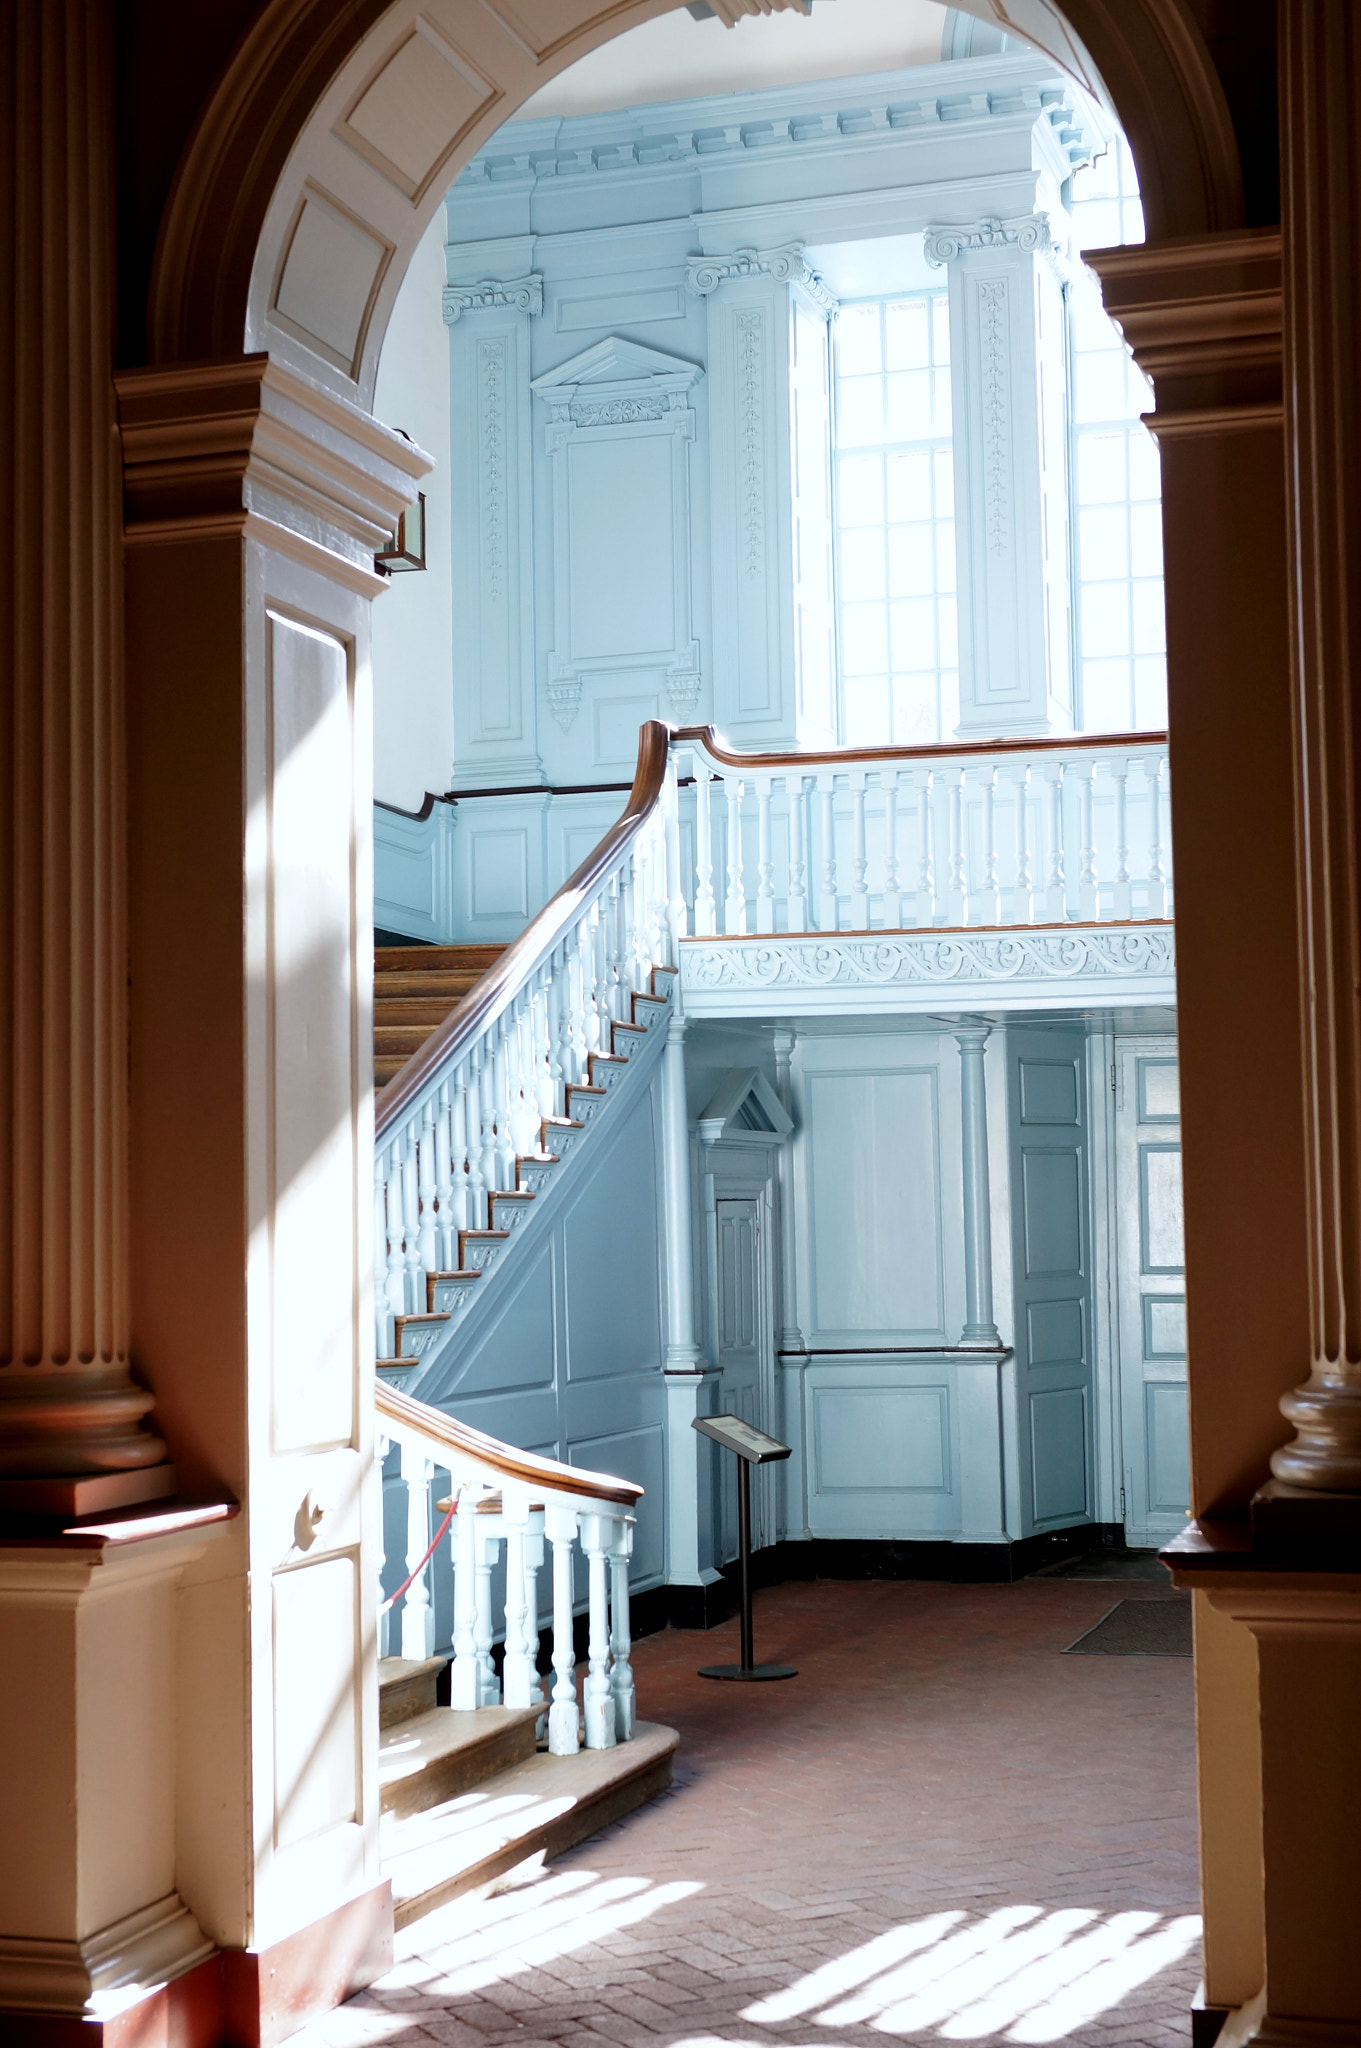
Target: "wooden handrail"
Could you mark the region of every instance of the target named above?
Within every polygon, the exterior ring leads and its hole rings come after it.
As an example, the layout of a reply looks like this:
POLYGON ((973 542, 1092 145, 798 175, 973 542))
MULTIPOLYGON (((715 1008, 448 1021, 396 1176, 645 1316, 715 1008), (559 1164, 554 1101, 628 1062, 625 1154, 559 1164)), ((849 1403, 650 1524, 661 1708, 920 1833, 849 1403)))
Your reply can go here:
POLYGON ((673 727, 654 719, 641 726, 635 778, 626 806, 619 819, 522 934, 479 980, 416 1054, 375 1097, 376 1140, 380 1140, 422 1092, 436 1070, 459 1057, 510 1002, 536 966, 559 941, 583 903, 655 809, 664 785, 673 727))
POLYGON ((379 1380, 375 1388, 375 1408, 379 1417, 404 1426, 461 1458, 472 1458, 501 1477, 556 1494, 582 1496, 631 1510, 642 1497, 645 1489, 635 1483, 575 1467, 514 1448, 379 1380))
POLYGON ((1167 744, 1169 734, 1164 730, 1114 734, 1000 738, 991 740, 924 744, 906 747, 839 748, 820 751, 746 752, 733 748, 711 724, 676 728, 673 743, 700 743, 717 762, 739 769, 793 769, 832 764, 848 767, 861 762, 911 762, 1022 752, 1114 751, 1167 744))

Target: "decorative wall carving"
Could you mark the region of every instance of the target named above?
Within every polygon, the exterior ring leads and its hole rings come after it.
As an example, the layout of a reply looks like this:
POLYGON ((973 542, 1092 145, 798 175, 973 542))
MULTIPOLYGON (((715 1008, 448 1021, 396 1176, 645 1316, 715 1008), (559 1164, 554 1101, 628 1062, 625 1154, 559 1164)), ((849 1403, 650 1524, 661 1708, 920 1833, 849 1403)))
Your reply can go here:
POLYGON ((996 557, 1005 554, 1009 536, 1008 497, 1010 432, 1008 357, 1008 287, 1005 278, 980 280, 978 287, 981 352, 980 370, 983 435, 985 523, 989 549, 996 557))
POLYGON ((871 939, 820 935, 755 941, 687 941, 681 948, 682 990, 755 991, 833 988, 846 991, 916 984, 952 989, 964 984, 1035 982, 1066 983, 1089 978, 1108 980, 1173 976, 1176 946, 1170 925, 1135 930, 1072 929, 900 934, 871 939))
POLYGON ((466 313, 483 310, 511 310, 534 316, 541 314, 543 305, 543 281, 541 275, 531 274, 512 281, 485 279, 475 284, 446 286, 443 293, 443 313, 446 324, 453 325, 466 313))
POLYGON ((507 338, 501 335, 478 342, 478 381, 480 424, 481 533, 486 594, 490 600, 498 601, 502 594, 505 542, 506 478, 505 394, 507 338))
POLYGON ((742 549, 745 575, 759 578, 763 564, 764 495, 763 441, 764 437, 763 404, 764 361, 763 314, 756 308, 738 314, 735 324, 737 337, 742 549))
POLYGON ((769 250, 746 248, 732 254, 694 257, 687 260, 686 274, 688 289, 700 296, 710 296, 723 285, 736 279, 764 276, 776 281, 796 284, 828 316, 837 309, 838 301, 820 277, 806 262, 802 243, 792 243, 769 250))

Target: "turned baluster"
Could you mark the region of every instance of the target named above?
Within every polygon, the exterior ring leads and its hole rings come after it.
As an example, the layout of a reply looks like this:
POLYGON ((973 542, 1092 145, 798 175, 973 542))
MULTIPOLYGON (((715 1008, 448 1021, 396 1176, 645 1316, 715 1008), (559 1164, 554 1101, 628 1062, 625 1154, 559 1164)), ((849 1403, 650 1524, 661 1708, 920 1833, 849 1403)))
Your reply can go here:
POLYGON ((634 1517, 621 1515, 614 1522, 609 1554, 611 1581, 611 1684, 614 1698, 616 1735, 619 1743, 634 1740, 636 1724, 636 1695, 631 1663, 631 1629, 629 1605, 629 1562, 633 1543, 634 1517))
MULTIPOLYGON (((521 992, 516 1003, 516 1028, 518 1073, 517 1096, 517 1119, 513 1128, 514 1150, 517 1156, 532 1153, 537 1147, 540 1114, 539 1105, 539 1068, 536 1037, 535 1000, 536 980, 532 979, 521 992)), ((511 1186, 517 1185, 517 1176, 513 1173, 511 1186)))
POLYGON ((565 1100, 565 1085, 563 1061, 569 1040, 564 1011, 565 984, 562 952, 559 947, 553 953, 545 969, 545 1027, 547 1039, 547 1060, 548 1090, 541 1107, 544 1117, 561 1116, 565 1100))
POLYGON ((716 907, 713 883, 711 799, 711 777, 707 766, 696 758, 694 767, 696 798, 696 873, 695 932, 697 936, 712 936, 716 931, 716 907))
POLYGON ((478 1707, 499 1706, 502 1702, 501 1685, 496 1673, 492 1651, 494 1634, 492 1598, 492 1580, 502 1538, 497 1516, 476 1514, 476 1503, 470 1501, 466 1510, 473 1524, 476 1577, 473 1630, 476 1673, 476 1699, 478 1707))
MULTIPOLYGON (((576 929, 576 957, 574 983, 578 998, 578 1021, 582 1044, 580 1079, 584 1082, 587 1078, 589 1054, 601 1050, 601 1025, 594 974, 594 934, 598 910, 594 904, 584 908, 576 929)), ((626 918, 632 913, 626 894, 625 903, 626 918)))
POLYGON ((386 1291, 388 1310, 393 1317, 407 1313, 404 1197, 405 1187, 402 1144, 399 1137, 394 1137, 389 1151, 386 1181, 388 1250, 387 1254, 386 1291))
MULTIPOLYGON (((538 1575, 544 1561, 545 1536, 541 1518, 537 1528, 532 1515, 524 1540, 525 1573, 524 1648, 528 1665, 529 1705, 543 1707, 547 1704, 542 1679, 538 1669, 539 1631, 538 1575)), ((541 1739, 546 1731, 542 1716, 535 1732, 541 1739)))
MULTIPOLYGON (((635 844, 626 858, 625 869, 631 880, 635 910, 630 961, 633 991, 644 992, 649 991, 653 952, 650 941, 647 880, 643 850, 635 844)), ((608 1036, 604 1049, 609 1051, 608 1036)))
POLYGON ((1114 785, 1115 873, 1113 888, 1113 919, 1127 922, 1132 916, 1132 888, 1129 865, 1127 802, 1128 759, 1122 756, 1112 758, 1107 767, 1114 785))
POLYGON ((435 1140, 436 1261, 439 1270, 448 1270, 452 1267, 457 1245, 451 1146, 451 1124, 452 1120, 451 1083, 447 1080, 440 1084, 434 1134, 435 1140))
POLYGON ((453 1121, 453 1175, 454 1183, 453 1240, 450 1253, 451 1268, 457 1263, 458 1251, 457 1230, 476 1226, 469 1140, 471 1092, 469 1060, 464 1060, 456 1071, 452 1089, 453 1121))
POLYGON ((808 930, 808 908, 804 818, 804 777, 799 774, 785 777, 789 838, 789 877, 787 901, 787 931, 802 932, 808 930))
POLYGON ((850 908, 851 930, 868 931, 870 922, 866 825, 866 771, 853 769, 849 777, 852 801, 853 847, 851 904, 850 908))
MULTIPOLYGON (((654 964, 671 964, 673 951, 670 922, 671 915, 667 884, 666 820, 664 810, 658 809, 645 831, 648 899, 648 969, 654 964)), ((664 780, 662 797, 664 804, 666 784, 664 780)))
POLYGON ((978 922, 985 926, 995 926, 1001 923, 1000 889, 995 838, 995 798, 997 777, 995 762, 979 763, 975 770, 975 779, 982 796, 982 851, 981 876, 978 891, 978 922))
POLYGON ((405 1281, 404 1286, 405 1312, 420 1312, 425 1308, 420 1233, 419 1155, 415 1122, 409 1122, 403 1134, 403 1161, 402 1194, 404 1218, 405 1281))
POLYGON ((519 1487, 504 1486, 503 1491, 503 1517, 506 1546, 505 1573, 505 1623, 503 1677, 503 1701, 507 1708, 524 1708, 531 1704, 531 1664, 526 1649, 527 1622, 526 1609, 526 1542, 529 1520, 529 1498, 519 1487))
POLYGON ((816 785, 820 802, 820 819, 822 843, 822 879, 819 904, 818 930, 833 931, 839 929, 839 907, 837 893, 837 867, 835 845, 835 822, 834 807, 835 779, 833 773, 824 772, 817 774, 816 785))
POLYGON ((774 870, 771 829, 771 778, 768 773, 756 777, 758 817, 758 881, 756 911, 756 930, 758 934, 769 934, 775 931, 775 894, 773 882, 774 870))
POLYGON ((376 1356, 381 1359, 392 1355, 393 1331, 393 1317, 386 1290, 389 1250, 386 1175, 389 1155, 380 1147, 375 1157, 374 1224, 374 1300, 376 1356))
POLYGON ((1078 781, 1080 822, 1079 913, 1080 921, 1095 922, 1099 914, 1099 894, 1094 837, 1094 814, 1093 791, 1094 766, 1089 756, 1072 765, 1078 781))
MULTIPOLYGON (((407 1484, 406 1568, 408 1572, 423 1557, 430 1540, 430 1483, 433 1476, 433 1464, 404 1445, 402 1452, 402 1472, 407 1484)), ((428 1563, 415 1577, 404 1595, 401 1632, 403 1658, 424 1662, 434 1654, 434 1615, 428 1579, 430 1568, 428 1563)))
POLYGON ((466 1202, 466 1228, 475 1230, 484 1228, 486 1184, 484 1168, 485 1144, 482 1079, 483 1046, 479 1043, 472 1048, 469 1061, 467 1103, 468 1188, 466 1202))
POLYGON ((1029 806, 1028 801, 1029 765, 1024 759, 1013 757, 1009 770, 1014 792, 1015 816, 1015 875, 1012 889, 1010 923, 1019 925, 1032 923, 1034 915, 1034 886, 1029 841, 1029 806))
POLYGON ((724 910, 724 932, 731 935, 744 934, 747 927, 741 839, 741 808, 745 791, 745 784, 734 776, 724 776, 723 782, 726 805, 726 861, 727 887, 724 910))
POLYGON ((913 784, 916 794, 917 850, 917 877, 913 917, 913 924, 918 927, 933 927, 936 918, 935 878, 932 838, 932 797, 935 775, 931 768, 923 766, 913 769, 913 784))
POLYGON ((480 1161, 483 1186, 483 1203, 477 1227, 490 1227, 491 1196, 498 1189, 495 1114, 496 1107, 495 1034, 490 1031, 482 1041, 480 1051, 480 1161))
POLYGON ((582 1545, 588 1561, 588 1670, 584 1688, 584 1714, 585 1746, 589 1749, 605 1749, 616 1745, 616 1716, 609 1664, 610 1645, 607 1572, 611 1518, 588 1512, 581 1517, 582 1545))
POLYGON ((947 778, 949 833, 949 903, 946 921, 955 926, 965 926, 969 921, 969 896, 963 810, 964 770, 952 768, 946 772, 947 778))
POLYGON ((612 907, 610 889, 607 883, 598 897, 592 933, 591 970, 596 993, 596 1006, 601 1019, 602 1049, 609 1050, 610 1022, 616 1015, 616 987, 613 973, 611 919, 612 907))
POLYGON ((510 1010, 503 1012, 494 1029, 496 1093, 495 1100, 496 1122, 496 1187, 500 1190, 514 1189, 516 1177, 513 1129, 515 1111, 513 1005, 510 1010))
POLYGON ((887 768, 881 774, 881 785, 884 797, 885 869, 882 924, 886 930, 902 929, 902 895, 900 883, 900 863, 898 833, 898 772, 887 768))
POLYGON ((575 934, 563 942, 555 955, 554 981, 558 1016, 558 1066, 563 1089, 562 1101, 565 1114, 566 1089, 580 1077, 577 1059, 577 1030, 575 1019, 574 965, 575 955, 575 934))
POLYGON ((666 924, 670 942, 665 964, 679 966, 679 941, 688 934, 688 910, 684 890, 680 836, 680 807, 677 760, 674 751, 669 755, 663 794, 664 809, 666 904, 666 924))
POLYGON ((1063 922, 1067 916, 1067 902, 1062 791, 1064 768, 1062 761, 1046 758, 1044 769, 1047 792, 1049 855, 1048 877, 1046 891, 1046 919, 1050 922, 1063 922))
POLYGON ((553 1592, 553 1632, 552 1661, 554 1674, 548 1723, 549 1750, 552 1755, 576 1755, 580 1739, 580 1714, 576 1691, 573 1613, 573 1549, 577 1532, 577 1511, 573 1507, 549 1499, 545 1514, 546 1531, 552 1550, 553 1592))
POLYGON ((1150 754, 1144 758, 1144 769, 1148 791, 1149 813, 1149 861, 1146 916, 1151 919, 1160 919, 1166 916, 1167 902, 1166 877, 1162 861, 1161 830, 1161 784, 1162 759, 1160 755, 1150 754))
POLYGON ((422 1274, 438 1270, 441 1264, 437 1231, 435 1141, 435 1103, 428 1099, 423 1107, 418 1156, 418 1186, 419 1208, 417 1292, 415 1305, 419 1311, 425 1309, 425 1291, 422 1274))
POLYGON ((477 1525, 476 1507, 477 1489, 470 1485, 457 1486, 458 1505, 454 1525, 454 1592, 453 1659, 450 1672, 450 1705, 458 1711, 472 1711, 482 1704, 476 1635, 477 1525))
POLYGON ((553 1040, 551 1017, 551 965, 545 964, 536 971, 531 987, 530 1006, 530 1031, 532 1055, 532 1086, 529 1106, 533 1117, 532 1139, 526 1150, 533 1151, 539 1148, 539 1120, 555 1113, 555 1096, 552 1073, 553 1040))

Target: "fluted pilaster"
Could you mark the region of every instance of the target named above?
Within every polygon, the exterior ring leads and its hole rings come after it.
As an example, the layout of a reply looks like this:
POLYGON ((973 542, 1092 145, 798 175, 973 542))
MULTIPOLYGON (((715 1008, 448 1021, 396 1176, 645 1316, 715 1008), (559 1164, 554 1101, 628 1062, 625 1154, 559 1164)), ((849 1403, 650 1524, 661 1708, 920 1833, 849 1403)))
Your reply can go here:
MULTIPOLYGON (((14 1478, 132 1471, 163 1463, 165 1446, 140 1426, 152 1399, 130 1381, 125 1209, 127 1064, 119 468, 113 406, 112 62, 108 0, 15 0, 0 12, 0 272, 7 284, 0 324, 0 516, 10 560, 0 621, 0 658, 6 670, 0 742, 0 969, 7 985, 0 1000, 0 1506, 14 1478)), ((125 1480, 120 1498, 161 1490, 125 1480)))
POLYGON ((1358 890, 1358 790, 1361 786, 1361 739, 1356 712, 1361 679, 1361 421, 1356 382, 1361 350, 1361 20, 1351 0, 1280 0, 1286 418, 1293 575, 1293 653, 1299 771, 1299 867, 1304 958, 1309 1223, 1314 1365, 1310 1379, 1281 1403, 1298 1436, 1271 1461, 1278 1479, 1309 1488, 1361 1492, 1361 903, 1358 890))

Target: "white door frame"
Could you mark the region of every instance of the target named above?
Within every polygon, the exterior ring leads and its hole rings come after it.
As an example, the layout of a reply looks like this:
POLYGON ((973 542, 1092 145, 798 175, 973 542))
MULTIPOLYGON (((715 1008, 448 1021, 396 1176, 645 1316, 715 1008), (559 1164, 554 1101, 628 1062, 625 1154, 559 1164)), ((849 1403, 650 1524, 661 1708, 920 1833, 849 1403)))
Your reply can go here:
MULTIPOLYGON (((747 1143, 728 1145, 722 1139, 702 1147, 702 1193, 704 1220, 706 1313, 711 1361, 718 1365, 718 1200, 745 1199, 757 1202, 758 1266, 757 1310, 758 1322, 758 1426, 770 1435, 778 1435, 778 1391, 774 1345, 775 1313, 776 1147, 755 1147, 747 1143)), ((777 1534, 777 1466, 763 1466, 754 1471, 751 1492, 753 1550, 773 1544, 777 1534)))

